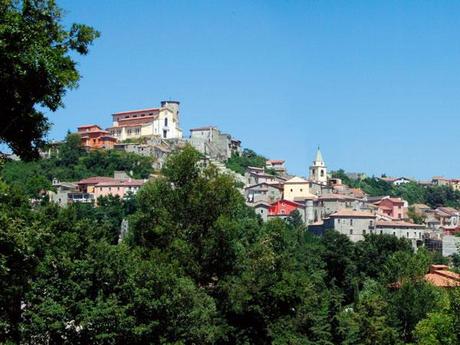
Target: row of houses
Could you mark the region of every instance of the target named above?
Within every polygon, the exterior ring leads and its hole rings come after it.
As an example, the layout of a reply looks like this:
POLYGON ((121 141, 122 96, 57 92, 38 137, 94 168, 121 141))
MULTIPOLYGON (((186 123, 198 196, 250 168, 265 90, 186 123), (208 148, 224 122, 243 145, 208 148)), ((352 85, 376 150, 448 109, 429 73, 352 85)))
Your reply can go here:
POLYGON ((442 176, 436 176, 429 180, 425 181, 407 177, 381 177, 380 179, 384 181, 393 185, 397 186, 409 183, 415 183, 426 186, 446 186, 456 191, 460 191, 460 178, 446 178, 442 176))
POLYGON ((124 172, 115 172, 113 177, 96 176, 87 178, 74 182, 62 182, 56 179, 53 180, 53 191, 48 191, 48 196, 51 202, 56 203, 62 207, 65 207, 73 203, 87 203, 96 204, 99 197, 116 196, 124 198, 131 194, 136 194, 139 190, 148 180, 133 179, 124 172))
MULTIPOLYGON (((339 178, 332 178, 328 175, 326 165, 319 148, 309 170, 309 175, 305 178, 283 174, 269 174, 266 169, 249 167, 246 173, 246 185, 244 189, 246 201, 264 221, 274 218, 287 218, 295 211, 299 212, 304 222, 312 232, 320 234, 329 229, 334 229, 347 236, 353 241, 363 240, 366 234, 388 234, 409 239, 415 248, 422 245, 428 228, 424 225, 414 224, 408 218, 408 204, 405 200, 388 196, 374 197, 368 197, 360 188, 351 188, 343 184, 339 178)), ((273 162, 267 162, 267 167, 273 166, 273 162)))

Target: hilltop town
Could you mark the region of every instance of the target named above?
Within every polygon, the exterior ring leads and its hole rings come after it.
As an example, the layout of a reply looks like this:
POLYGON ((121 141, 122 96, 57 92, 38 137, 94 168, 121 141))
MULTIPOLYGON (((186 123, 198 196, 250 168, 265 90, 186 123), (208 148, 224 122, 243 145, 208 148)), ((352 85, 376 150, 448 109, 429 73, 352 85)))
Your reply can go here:
MULTIPOLYGON (((362 241, 367 234, 385 234, 407 239, 415 249, 423 246, 446 257, 456 253, 460 237, 460 210, 441 204, 429 206, 389 194, 376 195, 376 191, 368 193, 358 186, 366 178, 364 174, 348 174, 344 172, 330 172, 319 147, 305 176, 292 176, 287 170, 283 159, 266 159, 242 148, 241 141, 213 126, 203 126, 191 129, 188 138, 184 137, 180 124, 180 103, 176 101, 161 101, 160 107, 112 113, 113 125, 105 130, 96 124, 79 126, 75 132, 80 138, 82 147, 88 152, 101 151, 123 152, 145 157, 151 160, 152 173, 140 179, 132 177, 132 171, 114 171, 113 176, 91 176, 75 181, 61 181, 54 176, 52 183, 53 189, 46 192, 49 200, 63 207, 73 203, 88 203, 96 205, 98 198, 111 195, 123 198, 136 194, 148 180, 157 177, 170 154, 189 144, 202 154, 203 163, 215 166, 221 173, 231 175, 247 203, 264 222, 276 218, 287 219, 296 215, 310 232, 320 236, 330 229, 334 229, 355 242, 362 241)), ((438 187, 456 192, 460 190, 460 180, 435 177, 430 181, 418 181, 405 177, 374 177, 367 179, 388 187, 402 188, 408 185, 423 189, 438 187)), ((58 151, 62 142, 53 142, 41 154, 44 159, 49 158, 58 151)))

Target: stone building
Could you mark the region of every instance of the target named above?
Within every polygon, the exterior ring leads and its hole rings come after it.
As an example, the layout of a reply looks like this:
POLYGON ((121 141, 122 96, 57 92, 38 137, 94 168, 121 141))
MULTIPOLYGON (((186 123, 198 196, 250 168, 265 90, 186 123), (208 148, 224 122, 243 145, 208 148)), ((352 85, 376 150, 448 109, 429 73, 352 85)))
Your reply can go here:
POLYGON ((361 211, 349 209, 342 209, 332 214, 324 220, 324 226, 325 230, 333 229, 349 237, 351 241, 357 241, 364 240, 364 235, 369 234, 371 230, 375 227, 376 219, 376 215, 368 211, 361 211))
POLYGON ((241 142, 238 140, 233 138, 230 134, 223 133, 216 127, 210 126, 196 128, 190 129, 190 138, 189 140, 190 144, 200 152, 209 158, 221 161, 225 161, 230 158, 234 154, 241 155, 241 142))
POLYGON ((282 190, 283 192, 283 187, 277 182, 264 182, 249 186, 244 189, 245 193, 246 201, 251 204, 261 202, 272 203, 276 201, 281 199, 283 195, 282 190))

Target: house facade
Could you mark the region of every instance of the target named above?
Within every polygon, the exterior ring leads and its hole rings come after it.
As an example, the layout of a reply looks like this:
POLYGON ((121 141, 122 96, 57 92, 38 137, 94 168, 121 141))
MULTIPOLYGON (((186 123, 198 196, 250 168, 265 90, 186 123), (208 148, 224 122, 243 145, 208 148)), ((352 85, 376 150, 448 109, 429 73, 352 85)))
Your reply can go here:
POLYGON ((362 202, 359 200, 350 196, 343 195, 339 194, 325 194, 317 198, 315 202, 314 207, 314 218, 316 222, 340 210, 345 209, 360 209, 362 202))
POLYGON ((374 201, 374 205, 378 207, 378 213, 391 217, 394 219, 407 219, 408 206, 407 202, 400 198, 384 197, 383 198, 375 202, 374 201))
POLYGON ((246 200, 249 203, 256 203, 261 202, 272 203, 281 199, 282 199, 283 193, 282 194, 283 187, 277 182, 262 182, 262 183, 246 187, 244 188, 246 200))
POLYGON ((368 211, 361 211, 349 209, 342 209, 332 214, 324 220, 324 226, 325 230, 333 229, 347 236, 353 242, 364 240, 364 236, 371 233, 375 226, 376 220, 376 215, 368 211))
POLYGON ((128 178, 130 179, 113 179, 109 181, 100 182, 94 186, 94 198, 96 201, 99 197, 114 196, 118 196, 121 198, 123 198, 129 194, 129 193, 136 194, 145 182, 144 180, 137 180, 128 178))
POLYGON ((160 108, 150 108, 138 110, 133 110, 115 113, 112 115, 113 121, 113 125, 108 130, 112 136, 121 141, 129 139, 137 139, 143 137, 150 137, 155 136, 164 139, 173 139, 182 138, 182 131, 180 127, 179 106, 180 102, 174 101, 162 101, 160 108))
POLYGON ((284 175, 285 173, 286 175, 285 161, 283 160, 267 160, 265 165, 266 169, 273 169, 276 173, 284 175))
POLYGON ((112 149, 118 140, 115 137, 111 136, 109 132, 101 129, 98 125, 87 125, 78 127, 77 132, 80 135, 81 139, 82 146, 87 149, 102 149, 100 148, 108 149, 112 149))
POLYGON ((287 218, 290 214, 296 210, 298 210, 301 212, 302 218, 304 218, 303 211, 303 205, 300 204, 292 201, 286 200, 280 200, 276 202, 271 204, 269 209, 268 212, 268 219, 276 217, 276 218, 280 218, 284 219, 287 218))
POLYGON ((309 187, 310 183, 306 180, 299 177, 293 177, 285 182, 283 190, 284 190, 284 199, 287 200, 293 201, 301 199, 305 199, 315 197, 309 192, 309 187))

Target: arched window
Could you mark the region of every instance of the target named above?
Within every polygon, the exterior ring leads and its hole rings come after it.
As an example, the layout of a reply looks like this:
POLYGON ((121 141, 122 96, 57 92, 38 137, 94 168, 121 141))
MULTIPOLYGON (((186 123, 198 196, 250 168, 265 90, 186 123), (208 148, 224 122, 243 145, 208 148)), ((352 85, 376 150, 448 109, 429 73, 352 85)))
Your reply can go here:
POLYGON ((167 116, 164 120, 164 126, 167 127, 168 125, 168 120, 167 116))
POLYGON ((320 171, 321 177, 324 177, 324 171, 322 168, 320 171))

